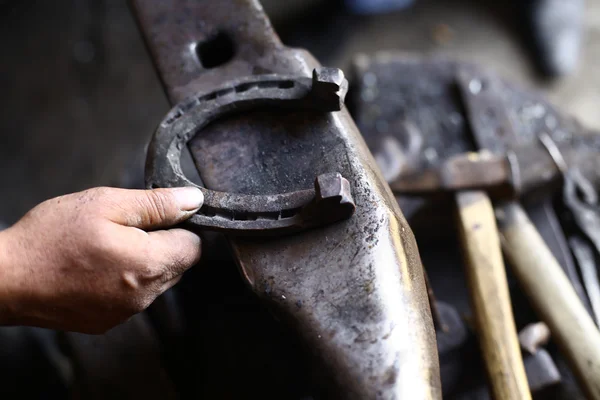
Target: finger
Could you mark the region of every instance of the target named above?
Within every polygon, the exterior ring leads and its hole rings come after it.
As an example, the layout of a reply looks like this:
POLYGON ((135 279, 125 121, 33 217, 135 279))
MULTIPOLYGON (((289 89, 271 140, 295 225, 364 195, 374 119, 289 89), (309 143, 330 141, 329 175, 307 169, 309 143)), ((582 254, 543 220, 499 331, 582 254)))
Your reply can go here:
POLYGON ((172 226, 188 218, 200 209, 204 201, 204 197, 201 191, 194 187, 184 187, 180 188, 143 190, 121 190, 115 193, 111 200, 112 205, 110 219, 119 224, 148 230, 172 226))
POLYGON ((198 263, 201 255, 201 241, 199 237, 193 233, 183 229, 173 229, 152 232, 148 234, 148 239, 146 243, 148 255, 163 271, 163 281, 169 281, 178 277, 189 268, 198 263))

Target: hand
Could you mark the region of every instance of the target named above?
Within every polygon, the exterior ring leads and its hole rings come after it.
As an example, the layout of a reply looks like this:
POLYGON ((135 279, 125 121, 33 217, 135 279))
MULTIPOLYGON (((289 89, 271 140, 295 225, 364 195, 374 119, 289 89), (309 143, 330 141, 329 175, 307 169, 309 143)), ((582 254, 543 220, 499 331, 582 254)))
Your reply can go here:
POLYGON ((102 333, 148 307, 156 297, 177 283, 182 273, 200 260, 200 237, 183 229, 162 230, 189 218, 201 207, 203 200, 202 192, 194 188, 143 190, 130 190, 107 188, 97 188, 52 199, 37 206, 12 227, 0 233, 0 324, 29 325, 88 333, 102 333))

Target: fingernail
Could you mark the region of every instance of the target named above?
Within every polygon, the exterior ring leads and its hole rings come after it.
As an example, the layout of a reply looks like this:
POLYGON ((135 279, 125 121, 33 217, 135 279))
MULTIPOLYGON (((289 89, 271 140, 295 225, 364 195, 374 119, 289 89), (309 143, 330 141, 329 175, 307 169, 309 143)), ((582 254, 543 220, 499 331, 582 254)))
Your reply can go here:
POLYGON ((202 206, 204 199, 203 193, 200 189, 193 187, 185 187, 179 188, 172 189, 173 196, 174 196, 180 209, 183 211, 193 211, 197 210, 202 206))

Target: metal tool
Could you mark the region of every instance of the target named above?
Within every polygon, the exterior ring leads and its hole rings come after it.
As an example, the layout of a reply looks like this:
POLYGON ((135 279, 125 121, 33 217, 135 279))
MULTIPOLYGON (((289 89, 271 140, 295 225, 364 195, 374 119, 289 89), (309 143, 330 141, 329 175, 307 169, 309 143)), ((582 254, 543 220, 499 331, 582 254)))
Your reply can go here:
MULTIPOLYGON (((553 155, 557 160, 557 165, 564 165, 561 169, 564 179, 563 201, 570 211, 577 226, 580 230, 594 246, 596 254, 600 254, 600 208, 598 204, 598 194, 589 180, 576 168, 568 169, 557 148, 553 155)), ((588 244, 578 237, 573 237, 569 242, 579 265, 586 290, 588 294, 596 323, 600 324, 600 284, 593 250, 588 244)), ((549 151, 552 149, 551 144, 547 144, 549 151)))
POLYGON ((543 398, 550 390, 561 382, 561 376, 559 371, 551 356, 543 347, 548 341, 550 337, 550 330, 544 323, 538 322, 539 323, 530 324, 523 328, 519 333, 519 340, 521 348, 524 352, 524 362, 528 380, 529 386, 534 397, 543 398))
MULTIPOLYGON (((533 226, 527 220, 527 216, 516 202, 510 202, 495 209, 501 223, 501 231, 503 238, 502 247, 527 294, 531 298, 535 308, 548 310, 548 303, 547 293, 552 293, 558 282, 568 282, 564 273, 533 226), (542 254, 546 254, 554 260, 546 265, 540 264, 542 254), (540 274, 545 275, 544 279, 533 277, 540 274), (531 279, 539 279, 533 283, 531 279)), ((461 71, 458 76, 462 95, 472 129, 477 141, 484 147, 498 153, 506 151, 508 144, 516 141, 514 130, 505 108, 498 104, 501 100, 482 82, 481 90, 473 90, 473 77, 467 72, 461 71)), ((572 317, 580 319, 582 330, 589 334, 589 338, 576 344, 573 337, 568 337, 564 328, 572 331, 573 327, 561 326, 564 322, 559 322, 558 307, 552 308, 553 317, 542 312, 541 319, 548 324, 554 335, 570 353, 574 368, 581 379, 582 385, 591 397, 600 397, 600 386, 597 380, 591 378, 589 367, 583 370, 583 354, 579 352, 584 348, 600 345, 600 334, 595 327, 591 330, 592 320, 573 290, 572 286, 568 285, 568 289, 574 298, 572 303, 564 297, 556 297, 562 304, 561 311, 571 313, 572 317)), ((599 364, 591 369, 600 368, 600 356, 592 355, 595 351, 600 351, 600 346, 596 350, 590 349, 586 360, 599 364)), ((555 162, 554 155, 549 152, 555 162)), ((563 293, 558 290, 554 293, 563 293)))
POLYGON ((547 393, 561 383, 561 375, 550 354, 544 349, 542 348, 537 350, 534 354, 525 354, 524 359, 524 363, 530 389, 534 398, 546 398, 543 393, 547 393))
POLYGON ((149 147, 146 170, 146 184, 148 188, 191 186, 198 187, 204 194, 203 207, 186 222, 197 228, 216 230, 238 234, 276 234, 296 232, 320 225, 324 225, 348 218, 354 213, 355 207, 350 190, 350 183, 338 173, 320 174, 315 181, 315 190, 303 190, 279 195, 246 195, 213 191, 194 184, 184 176, 180 163, 182 149, 209 124, 228 115, 265 106, 302 109, 328 112, 342 110, 348 83, 339 69, 319 68, 314 70, 312 79, 303 77, 297 78, 274 75, 256 76, 236 80, 208 93, 201 93, 176 105, 160 124, 149 147))
MULTIPOLYGON (((473 153, 464 158, 455 158, 435 172, 427 168, 418 169, 425 163, 421 160, 406 161, 406 169, 399 180, 392 181, 391 189, 406 188, 416 189, 412 192, 421 194, 428 188, 456 189, 455 198, 461 246, 464 255, 466 275, 477 332, 491 387, 496 398, 524 399, 530 397, 525 371, 519 347, 507 281, 493 208, 487 194, 482 191, 472 191, 471 181, 476 181, 480 178, 488 179, 480 167, 471 168, 472 174, 466 174, 464 166, 470 163, 481 164, 478 154, 473 153)), ((416 129, 405 129, 410 136, 406 141, 410 143, 416 143, 425 141, 416 129)), ((490 171, 496 176, 502 178, 512 170, 500 162, 494 162, 501 172, 495 175, 495 168, 490 171)), ((438 134, 437 141, 443 133, 438 131, 433 135, 438 134)), ((427 157, 427 149, 421 153, 427 157)), ((504 185, 511 189, 511 185, 504 185)))
POLYGON ((514 153, 504 156, 494 155, 484 150, 480 152, 471 152, 453 156, 443 162, 438 166, 428 168, 424 170, 402 175, 390 182, 390 186, 394 192, 406 195, 429 195, 446 192, 450 193, 459 191, 472 190, 484 190, 495 198, 499 197, 510 198, 515 197, 521 191, 520 168, 515 159, 514 153))
POLYGON ((600 398, 600 345, 600 333, 579 299, 569 281, 545 243, 521 208, 512 203, 499 209, 499 225, 502 233, 503 249, 520 283, 535 307, 541 319, 549 326, 553 336, 577 377, 582 388, 590 399, 600 398))
MULTIPOLYGON (((510 151, 506 156, 494 155, 487 152, 466 154, 455 156, 438 166, 419 173, 401 177, 390 183, 392 190, 405 195, 424 195, 442 192, 450 192, 479 189, 488 192, 495 201, 516 198, 532 192, 549 183, 547 179, 521 172, 545 168, 547 175, 561 172, 564 177, 564 201, 571 211, 578 226, 595 246, 596 252, 600 252, 600 209, 597 205, 598 196, 592 184, 576 169, 568 170, 562 157, 556 162, 548 162, 561 153, 547 134, 542 134, 541 139, 544 146, 534 144, 510 151), (542 153, 547 151, 554 156, 544 161, 542 153)), ((579 239, 574 238, 569 242, 580 267, 587 295, 577 294, 585 305, 589 305, 596 321, 600 321, 600 287, 594 258, 590 248, 579 239)), ((581 290, 578 276, 575 270, 568 276, 577 291, 581 290)))
MULTIPOLYGON (((556 166, 563 176, 563 201, 571 212, 576 224, 581 231, 595 247, 596 253, 600 255, 600 209, 598 205, 598 194, 592 183, 585 177, 577 167, 569 168, 560 150, 548 134, 544 133, 539 136, 541 141, 551 156, 556 166)), ((585 242, 577 237, 573 237, 569 242, 580 268, 584 283, 590 302, 590 306, 597 324, 600 320, 600 286, 593 252, 585 242)))
MULTIPOLYGON (((522 90, 472 66, 452 62, 440 57, 422 58, 404 54, 382 53, 372 57, 360 56, 354 62, 359 75, 352 80, 360 82, 354 101, 356 105, 355 115, 370 147, 388 179, 393 182, 404 176, 412 176, 411 185, 418 181, 419 171, 442 169, 444 160, 471 151, 473 146, 469 133, 474 134, 476 144, 501 159, 502 185, 498 185, 509 198, 514 192, 510 182, 520 182, 521 191, 526 193, 531 205, 536 204, 535 199, 547 199, 549 194, 560 187, 561 175, 552 158, 539 142, 538 134, 547 130, 569 164, 576 165, 593 184, 599 184, 600 159, 597 136, 590 135, 572 119, 565 117, 539 95, 522 90), (506 155, 511 151, 517 153, 531 146, 536 146, 534 157, 517 155, 516 159, 524 161, 533 167, 521 171, 519 179, 514 179, 506 155)), ((594 325, 562 269, 570 274, 569 265, 559 265, 555 257, 536 231, 520 206, 512 203, 497 212, 503 235, 503 248, 513 265, 519 263, 524 272, 515 266, 515 274, 539 315, 548 325, 587 393, 595 393, 593 374, 597 370, 583 366, 583 348, 592 348, 588 354, 594 361, 597 347, 594 331, 588 339, 570 331, 582 328, 587 334, 594 325), (549 296, 548 293, 562 293, 564 284, 569 292, 564 296, 549 296), (581 312, 590 323, 578 321, 581 312), (571 314, 563 319, 559 317, 560 312, 571 314), (517 209, 519 220, 513 219, 517 209), (524 257, 516 261, 514 255, 524 257)), ((412 222, 427 227, 436 226, 435 235, 447 221, 448 208, 436 198, 417 198, 398 193, 398 200, 412 222)), ((561 234, 558 229, 545 230, 546 236, 561 234)), ((553 245, 565 243, 564 237, 557 237, 553 245)), ((536 218, 545 218, 546 213, 536 213, 536 218)), ((435 177, 428 182, 445 181, 435 177)), ((459 188, 480 189, 463 185, 459 188)), ((546 208, 546 200, 540 203, 546 208)))
POLYGON ((525 200, 523 208, 534 226, 567 276, 577 295, 587 312, 592 315, 593 311, 587 294, 580 276, 578 267, 569 246, 569 241, 567 238, 553 204, 553 199, 550 197, 539 201, 534 201, 530 203, 525 200))
MULTIPOLYGON (((552 192, 557 185, 560 177, 564 175, 564 201, 574 215, 576 223, 587 237, 594 243, 600 244, 600 209, 596 205, 597 194, 591 182, 577 169, 568 170, 566 163, 554 141, 546 134, 542 133, 539 141, 509 150, 506 155, 492 154, 486 151, 456 155, 436 166, 422 171, 399 177, 390 183, 392 190, 403 195, 416 195, 421 196, 455 192, 463 190, 484 190, 496 201, 516 199, 533 195, 537 192, 552 192), (579 191, 584 195, 582 199, 578 195, 579 191)), ((591 298, 600 299, 600 288, 595 277, 595 267, 577 257, 584 269, 582 273, 585 285, 585 292, 574 265, 569 261, 562 264, 578 295, 585 307, 598 316, 600 308, 599 304, 591 304, 591 298)), ((539 205, 532 212, 545 212, 548 207, 539 205)), ((547 240, 555 240, 556 235, 552 235, 547 240)), ((579 250, 583 246, 575 246, 579 250)))
MULTIPOLYGON (((291 192, 310 188, 315 177, 336 170, 349 182, 356 209, 351 219, 293 235, 260 238, 244 236, 229 237, 233 254, 247 284, 280 318, 294 327, 315 357, 330 389, 329 398, 361 399, 366 398, 439 398, 441 394, 437 348, 422 267, 413 234, 347 110, 330 113, 268 107, 215 121, 188 143, 205 188, 216 191, 254 195, 291 192)), ((318 64, 306 51, 285 48, 276 35, 258 2, 253 0, 133 0, 132 4, 170 101, 176 104, 199 93, 210 93, 227 82, 251 75, 277 74, 309 77, 318 64)))
POLYGON ((466 273, 477 330, 477 334, 487 370, 492 391, 495 399, 526 399, 531 397, 521 354, 519 347, 506 275, 493 208, 489 197, 482 191, 457 192, 456 198, 458 213, 461 244, 465 257, 466 273))
MULTIPOLYGON (((522 399, 531 398, 517 336, 506 275, 492 202, 484 191, 456 192, 462 244, 466 254, 467 275, 473 301, 473 307, 481 346, 494 398, 501 399, 522 399)), ((476 121, 480 116, 478 107, 493 107, 492 99, 478 100, 477 105, 469 103, 466 109, 472 132, 477 146, 487 149, 490 143, 483 138, 495 139, 495 136, 486 136, 487 132, 482 132, 476 121)), ((459 85, 464 100, 466 92, 473 93, 473 87, 465 87, 463 71, 458 74, 459 85)), ((502 129, 499 125, 505 123, 506 116, 499 116, 496 127, 492 123, 492 129, 502 129)), ((511 170, 513 182, 518 182, 520 177, 511 170)))
MULTIPOLYGON (((482 191, 457 191, 455 195, 459 224, 460 238, 465 260, 466 273, 478 336, 490 383, 494 397, 500 399, 525 399, 531 397, 519 347, 504 264, 492 204, 486 193, 482 191)), ((462 177, 460 160, 453 164, 454 172, 459 171, 456 177, 462 177)), ((513 176, 513 181, 519 179, 513 176)), ((473 158, 478 158, 474 153, 473 158)), ((463 186, 459 182, 458 187, 463 186)))
POLYGON ((600 289, 596 264, 594 253, 592 246, 587 243, 583 238, 576 237, 572 237, 569 242, 571 248, 581 271, 586 290, 588 294, 594 315, 597 326, 600 322, 600 289))

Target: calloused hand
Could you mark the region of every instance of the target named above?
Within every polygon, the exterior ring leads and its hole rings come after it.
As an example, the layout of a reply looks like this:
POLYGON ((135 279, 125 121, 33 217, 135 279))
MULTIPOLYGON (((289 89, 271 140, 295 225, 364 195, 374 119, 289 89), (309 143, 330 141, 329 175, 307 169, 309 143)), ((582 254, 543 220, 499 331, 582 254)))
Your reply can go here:
POLYGON ((200 237, 186 230, 168 228, 192 216, 203 204, 202 192, 195 188, 132 190, 109 188, 95 188, 86 191, 54 198, 35 207, 13 226, 0 233, 0 324, 35 326, 88 333, 102 333, 148 307, 162 293, 177 283, 184 271, 198 262, 201 250, 200 237))

